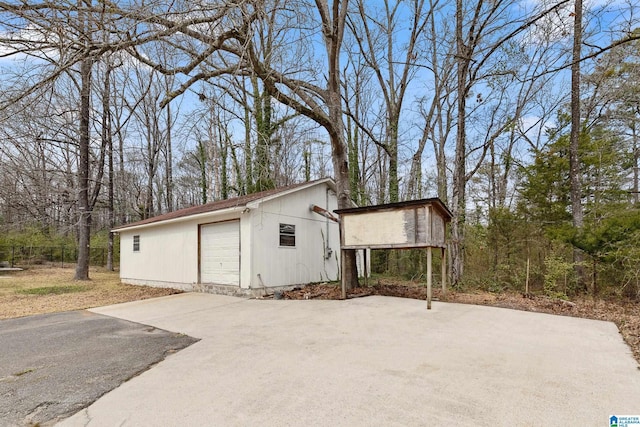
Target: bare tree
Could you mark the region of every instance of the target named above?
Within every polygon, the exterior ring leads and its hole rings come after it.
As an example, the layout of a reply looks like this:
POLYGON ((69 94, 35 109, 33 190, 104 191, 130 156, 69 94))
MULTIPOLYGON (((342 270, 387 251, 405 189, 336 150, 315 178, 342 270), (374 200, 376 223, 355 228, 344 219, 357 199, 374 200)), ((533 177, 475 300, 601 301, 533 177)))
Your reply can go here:
MULTIPOLYGON (((581 106, 581 92, 580 88, 583 24, 583 7, 582 0, 574 0, 574 9, 573 16, 574 20, 573 31, 573 41, 571 71, 571 126, 569 156, 570 166, 569 175, 570 185, 571 207, 574 227, 581 229, 584 224, 584 218, 582 202, 581 175, 580 171, 579 148, 580 136, 582 129, 581 106)), ((574 267, 580 284, 586 284, 585 272, 582 264, 583 258, 581 250, 575 247, 574 252, 574 267)))
POLYGON ((113 124, 112 103, 112 97, 113 93, 112 84, 113 80, 112 73, 118 66, 109 55, 106 55, 102 62, 105 68, 104 73, 101 79, 103 84, 100 94, 102 102, 101 139, 107 159, 107 173, 108 177, 107 188, 107 201, 108 231, 107 252, 106 269, 110 271, 114 270, 114 234, 111 230, 115 227, 116 223, 115 210, 115 187, 114 164, 113 124))
MULTIPOLYGON (((291 77, 260 60, 255 47, 254 37, 248 34, 243 41, 252 69, 263 82, 267 91, 277 100, 319 124, 327 131, 331 143, 333 168, 337 186, 338 208, 346 208, 352 206, 343 116, 340 58, 348 8, 348 1, 334 1, 330 4, 325 0, 316 0, 313 6, 306 10, 310 13, 314 12, 320 20, 326 64, 326 85, 322 87, 312 82, 291 77)), ((355 253, 348 250, 341 268, 348 288, 358 285, 355 253)), ((306 13, 303 9, 297 13, 306 13)), ((283 6, 282 11, 286 10, 283 6)))
MULTIPOLYGON (((454 283, 462 279, 464 264, 464 231, 468 184, 489 157, 490 203, 503 204, 511 163, 501 161, 501 156, 508 158, 519 140, 528 137, 518 126, 534 89, 534 71, 499 66, 512 42, 520 39, 533 24, 569 1, 560 0, 516 16, 514 1, 456 0, 455 9, 436 0, 384 1, 381 8, 363 1, 283 0, 224 2, 139 2, 108 4, 83 0, 71 2, 0 2, 3 19, 1 43, 15 54, 31 55, 42 61, 44 73, 31 84, 5 92, 7 102, 43 93, 48 84, 64 77, 78 81, 80 125, 66 150, 79 148, 78 191, 80 228, 87 231, 92 205, 98 198, 105 158, 109 179, 116 178, 111 209, 120 210, 120 222, 129 218, 124 206, 140 196, 145 217, 173 207, 173 125, 177 112, 173 100, 200 85, 226 85, 228 80, 238 82, 224 95, 232 106, 223 111, 244 125, 243 145, 236 147, 228 128, 215 128, 219 163, 220 194, 230 194, 235 186, 239 194, 253 190, 255 183, 278 178, 306 160, 305 177, 311 178, 311 138, 286 153, 287 165, 276 164, 274 154, 285 156, 285 148, 275 138, 296 138, 290 127, 277 128, 278 119, 294 113, 321 127, 326 134, 313 139, 329 140, 340 207, 349 207, 353 195, 360 202, 367 200, 365 192, 379 201, 400 199, 402 123, 408 117, 406 128, 413 131, 416 118, 408 109, 409 86, 424 76, 425 90, 419 107, 425 123, 413 149, 407 187, 409 197, 422 194, 424 152, 429 142, 433 143, 439 196, 447 198, 450 192, 454 214, 452 252, 454 283), (136 114, 134 121, 145 138, 143 174, 135 166, 132 150, 127 151, 127 122, 120 97, 103 95, 101 147, 89 136, 91 97, 85 96, 102 57, 115 51, 130 54, 135 67, 119 72, 121 78, 131 72, 129 85, 146 83, 148 75, 159 76, 153 89, 127 95, 128 112, 136 114), (399 43, 393 36, 405 19, 406 44, 399 43), (346 55, 344 37, 351 38, 359 54, 346 55), (455 26, 449 26, 443 15, 455 12, 455 26), (489 95, 480 93, 492 84, 499 88, 489 95), (516 103, 498 91, 517 95, 516 103), (133 190, 130 195, 124 193, 125 182, 133 190), (366 109, 361 106, 377 104, 383 107, 366 109), (85 144, 97 144, 85 151, 85 144)), ((344 265, 350 285, 356 283, 353 260, 344 265)), ((572 65, 592 54, 578 54, 572 65)), ((193 158, 184 167, 193 170, 193 158)), ((183 200, 195 200, 192 194, 183 200)))
MULTIPOLYGON (((80 112, 79 135, 78 182, 78 207, 79 213, 78 236, 78 260, 75 275, 76 280, 89 280, 91 213, 89 197, 89 185, 90 169, 89 160, 91 105, 90 105, 92 77, 92 71, 93 59, 89 56, 85 56, 80 63, 80 112)), ((83 38, 80 42, 86 50, 91 44, 91 21, 85 13, 79 13, 78 20, 82 30, 80 34, 83 38)), ((87 0, 82 3, 87 6, 92 5, 87 0)))
POLYGON ((0 9, 3 16, 4 37, 0 40, 7 49, 5 56, 27 55, 33 59, 33 64, 41 68, 41 73, 26 86, 8 93, 6 106, 25 99, 32 95, 41 95, 58 82, 67 78, 71 80, 79 93, 79 102, 76 110, 79 118, 76 135, 70 140, 77 143, 77 165, 76 171, 78 260, 75 276, 77 280, 87 280, 89 276, 90 237, 93 209, 96 205, 101 190, 105 156, 105 138, 96 158, 92 160, 91 133, 92 107, 91 102, 93 65, 98 57, 110 48, 97 48, 105 45, 97 35, 108 26, 104 14, 93 8, 92 0, 80 0, 76 2, 64 2, 42 5, 2 3, 0 9), (42 8, 48 9, 50 13, 40 13, 42 8), (94 175, 92 171, 92 163, 97 167, 94 175))
POLYGON ((357 0, 358 13, 349 20, 351 30, 366 64, 372 69, 378 83, 386 109, 384 140, 379 139, 365 124, 360 123, 357 116, 351 117, 359 126, 362 132, 367 133, 372 140, 382 148, 388 156, 389 201, 398 202, 400 195, 398 173, 400 121, 407 92, 412 79, 416 75, 419 41, 426 28, 433 10, 437 6, 437 2, 427 5, 424 0, 411 0, 406 10, 402 7, 404 2, 385 0, 382 6, 383 11, 378 15, 371 5, 365 6, 364 0, 357 0), (408 16, 410 20, 410 29, 406 40, 399 44, 395 36, 401 24, 408 16))
POLYGON ((75 186, 75 159, 77 126, 73 109, 78 108, 71 105, 60 95, 63 91, 61 87, 51 87, 46 96, 28 97, 14 103, 2 111, 2 119, 3 125, 0 129, 0 153, 2 153, 2 174, 7 180, 3 189, 7 216, 12 218, 11 223, 18 228, 36 223, 45 235, 58 230, 68 231, 74 226, 76 213, 75 186))
POLYGON ((424 96, 419 100, 422 123, 422 133, 415 151, 412 157, 408 188, 408 197, 422 197, 422 159, 426 144, 430 140, 432 144, 436 167, 437 196, 444 201, 448 201, 448 179, 446 146, 454 126, 454 109, 455 81, 454 77, 455 63, 454 57, 455 40, 450 40, 445 35, 451 33, 450 23, 441 15, 442 11, 436 11, 436 1, 430 0, 430 6, 431 12, 428 17, 428 28, 425 44, 424 68, 431 73, 432 84, 430 93, 424 96))
POLYGON ((367 188, 367 184, 371 185, 377 179, 371 176, 372 167, 368 154, 370 150, 376 150, 369 136, 383 121, 380 116, 384 114, 380 112, 373 113, 375 96, 371 83, 372 75, 371 69, 366 64, 362 56, 356 53, 358 49, 354 47, 348 46, 348 61, 343 71, 344 100, 346 113, 346 127, 351 193, 352 197, 357 204, 364 205, 370 203, 367 188), (369 132, 364 132, 361 128, 366 128, 369 132))
POLYGON ((457 284, 463 278, 464 262, 465 224, 466 206, 466 185, 480 167, 489 148, 487 144, 469 150, 467 139, 467 100, 475 84, 494 73, 491 62, 507 43, 549 14, 561 8, 568 0, 559 1, 548 7, 543 6, 532 14, 519 18, 511 17, 513 3, 500 0, 488 3, 481 0, 473 1, 469 5, 463 0, 456 0, 456 25, 455 30, 456 46, 457 112, 457 123, 454 166, 452 185, 452 228, 450 249, 451 257, 452 283, 457 284), (480 154, 472 168, 467 165, 469 151, 480 150, 480 154))

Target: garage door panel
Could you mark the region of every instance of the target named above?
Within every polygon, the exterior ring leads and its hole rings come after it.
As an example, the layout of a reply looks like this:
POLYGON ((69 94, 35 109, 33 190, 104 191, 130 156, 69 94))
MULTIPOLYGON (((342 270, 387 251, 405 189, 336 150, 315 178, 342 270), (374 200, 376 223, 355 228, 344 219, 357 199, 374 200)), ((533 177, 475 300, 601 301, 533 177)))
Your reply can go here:
POLYGON ((240 254, 240 242, 239 221, 230 221, 227 222, 203 225, 200 229, 200 253, 201 283, 207 283, 234 285, 239 286, 240 254))

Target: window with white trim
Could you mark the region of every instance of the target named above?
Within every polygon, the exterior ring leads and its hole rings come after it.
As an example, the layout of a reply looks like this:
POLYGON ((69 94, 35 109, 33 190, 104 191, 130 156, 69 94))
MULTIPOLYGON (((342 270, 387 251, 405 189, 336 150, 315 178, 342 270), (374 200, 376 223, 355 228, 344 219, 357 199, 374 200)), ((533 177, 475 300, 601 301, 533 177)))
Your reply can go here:
POLYGON ((140 250, 140 235, 134 235, 133 238, 133 251, 135 252, 139 252, 140 250))
POLYGON ((295 247, 296 245, 295 229, 295 225, 279 223, 279 245, 282 247, 295 247))

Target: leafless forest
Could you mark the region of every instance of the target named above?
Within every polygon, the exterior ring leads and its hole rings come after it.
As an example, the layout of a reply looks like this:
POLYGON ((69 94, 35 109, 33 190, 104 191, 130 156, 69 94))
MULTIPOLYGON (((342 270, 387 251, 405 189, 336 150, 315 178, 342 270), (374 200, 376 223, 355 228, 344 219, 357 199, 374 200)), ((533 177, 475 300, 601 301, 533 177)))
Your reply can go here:
MULTIPOLYGON (((454 286, 477 286, 490 290, 533 290, 560 297, 589 292, 640 297, 640 214, 638 210, 638 136, 640 121, 640 39, 637 0, 457 0, 453 2, 438 0, 224 0, 40 1, 0 1, 0 262, 8 245, 76 245, 78 253, 77 279, 88 278, 89 247, 101 245, 109 249, 109 266, 113 266, 114 240, 108 230, 114 226, 193 205, 328 176, 337 180, 339 207, 374 204, 438 196, 449 206, 454 216, 450 229, 450 276, 454 286)), ((375 255, 378 271, 418 278, 424 269, 420 253, 385 253, 375 255)), ((344 270, 354 280, 351 262, 344 270)))

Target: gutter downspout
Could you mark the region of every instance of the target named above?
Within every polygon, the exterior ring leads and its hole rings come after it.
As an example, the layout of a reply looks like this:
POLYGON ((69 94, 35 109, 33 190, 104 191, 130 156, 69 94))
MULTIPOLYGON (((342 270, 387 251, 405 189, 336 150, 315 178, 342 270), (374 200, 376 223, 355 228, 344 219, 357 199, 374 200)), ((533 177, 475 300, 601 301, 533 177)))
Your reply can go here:
MULTIPOLYGON (((332 250, 331 251, 330 242, 329 218, 326 218, 325 222, 326 232, 326 244, 324 250, 324 254, 325 260, 326 260, 330 259, 332 250)), ((329 194, 330 188, 326 187, 325 198, 325 208, 328 212, 329 208, 329 194)))

